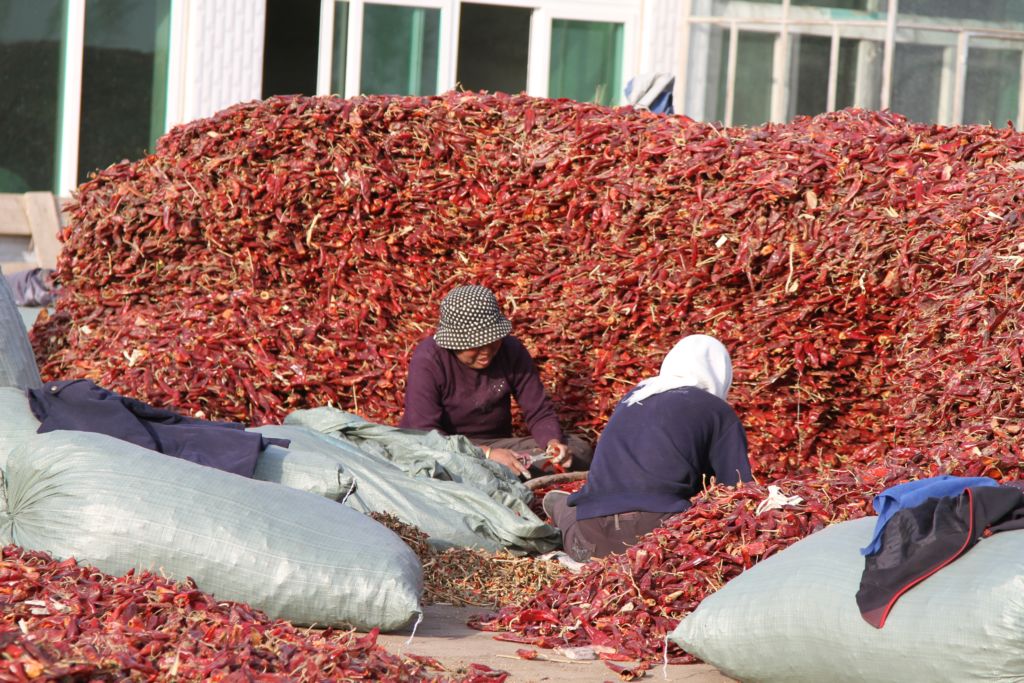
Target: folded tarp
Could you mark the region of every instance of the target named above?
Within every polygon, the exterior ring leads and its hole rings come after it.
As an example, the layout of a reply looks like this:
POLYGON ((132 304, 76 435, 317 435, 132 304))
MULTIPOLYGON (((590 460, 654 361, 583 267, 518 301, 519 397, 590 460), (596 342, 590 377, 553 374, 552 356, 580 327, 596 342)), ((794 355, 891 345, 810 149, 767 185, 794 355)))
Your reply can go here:
POLYGON ((179 581, 192 577, 201 589, 221 600, 245 602, 275 618, 284 618, 296 624, 390 630, 401 628, 421 611, 422 569, 416 555, 395 533, 368 517, 324 497, 265 482, 261 482, 164 455, 105 435, 61 430, 29 438, 9 454, 0 513, 0 543, 43 551, 61 559, 70 557, 116 576, 133 569, 160 572, 179 581))
MULTIPOLYGON (((436 547, 469 547, 493 551, 504 548, 516 551, 546 552, 557 547, 560 539, 559 532, 539 519, 524 502, 531 494, 519 482, 499 480, 502 475, 494 474, 486 485, 478 485, 465 480, 441 479, 412 475, 374 450, 298 424, 260 426, 252 429, 268 436, 290 439, 290 449, 298 453, 311 452, 335 458, 356 481, 353 490, 343 498, 346 505, 363 513, 382 512, 390 513, 428 534, 430 543, 436 547), (524 493, 518 496, 504 490, 523 487, 524 493)), ((453 471, 476 466, 485 473, 493 463, 470 456, 457 456, 467 459, 467 463, 452 466, 453 471)), ((417 467, 418 472, 426 471, 426 467, 417 467)), ((448 457, 435 450, 442 458, 448 457)))
POLYGON ((462 435, 445 435, 435 430, 426 431, 400 428, 371 422, 357 415, 331 407, 321 407, 313 409, 296 411, 286 416, 284 423, 288 425, 301 425, 345 441, 398 467, 411 476, 451 481, 467 485, 485 493, 497 502, 520 514, 528 513, 533 494, 512 471, 499 463, 486 459, 483 451, 462 435))

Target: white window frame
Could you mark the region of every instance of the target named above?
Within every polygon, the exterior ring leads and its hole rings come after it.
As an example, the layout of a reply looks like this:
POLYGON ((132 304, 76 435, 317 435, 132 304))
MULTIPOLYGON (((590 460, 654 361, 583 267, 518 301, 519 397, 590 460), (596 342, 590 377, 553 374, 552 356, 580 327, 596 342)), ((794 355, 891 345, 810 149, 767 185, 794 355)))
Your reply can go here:
MULTIPOLYGON (((65 32, 63 36, 61 78, 61 110, 56 114, 59 118, 59 134, 56 144, 55 192, 60 196, 69 196, 78 185, 79 150, 80 146, 83 67, 85 40, 86 0, 66 0, 67 12, 65 32)), ((187 29, 186 8, 187 0, 172 0, 170 4, 170 24, 166 103, 164 115, 164 132, 180 121, 187 92, 184 70, 182 66, 187 29)))
POLYGON ((56 114, 60 117, 60 133, 57 142, 57 160, 56 177, 57 193, 62 196, 68 196, 78 185, 78 171, 81 113, 82 79, 86 4, 84 0, 68 0, 66 4, 67 12, 67 22, 62 53, 61 111, 56 114))
MULTIPOLYGON (((575 0, 472 0, 478 4, 532 9, 527 65, 527 94, 547 98, 549 84, 551 29, 553 20, 567 20, 618 23, 623 25, 623 55, 620 77, 623 88, 631 76, 635 75, 640 61, 638 36, 642 0, 593 0, 586 2, 575 0)), ((364 7, 368 3, 437 9, 441 10, 440 21, 438 67, 438 94, 453 89, 456 84, 460 6, 461 0, 347 0, 349 8, 345 84, 344 93, 334 93, 348 98, 360 95, 361 57, 364 7)), ((331 94, 335 0, 321 0, 317 83, 316 92, 320 95, 331 94)), ((620 91, 618 103, 626 100, 620 91)))
POLYGON ((446 83, 453 82, 451 54, 444 46, 452 41, 453 30, 457 33, 457 24, 453 25, 454 0, 346 0, 349 7, 347 34, 346 71, 344 80, 345 88, 344 93, 331 93, 333 61, 333 43, 336 0, 321 0, 317 81, 316 91, 318 95, 336 94, 349 98, 361 95, 361 63, 364 8, 366 4, 391 5, 413 8, 440 9, 438 69, 437 76, 438 88, 442 91, 450 88, 446 83))

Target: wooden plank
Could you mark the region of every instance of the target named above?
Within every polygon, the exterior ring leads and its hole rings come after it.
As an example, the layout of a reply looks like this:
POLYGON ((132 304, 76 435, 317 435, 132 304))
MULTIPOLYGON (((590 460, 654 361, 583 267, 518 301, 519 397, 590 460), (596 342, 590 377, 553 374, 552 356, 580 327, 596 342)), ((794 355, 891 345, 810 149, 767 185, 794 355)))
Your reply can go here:
POLYGON ((8 194, 0 193, 0 234, 9 235, 31 235, 31 227, 23 207, 22 194, 8 194))
POLYGON ((31 228, 32 240, 37 262, 40 267, 51 269, 56 268, 57 260, 61 247, 58 237, 60 230, 60 219, 55 196, 49 192, 29 192, 24 194, 24 207, 31 228))
POLYGON ((0 270, 5 274, 10 274, 26 270, 29 270, 37 267, 36 263, 31 263, 19 261, 20 262, 0 262, 0 270))

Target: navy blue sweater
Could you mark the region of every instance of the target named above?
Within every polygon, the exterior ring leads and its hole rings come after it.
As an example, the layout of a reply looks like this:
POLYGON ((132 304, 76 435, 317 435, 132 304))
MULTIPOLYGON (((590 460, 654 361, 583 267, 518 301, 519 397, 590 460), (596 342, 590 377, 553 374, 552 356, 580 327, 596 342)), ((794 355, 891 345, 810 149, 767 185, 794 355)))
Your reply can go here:
POLYGON ((705 478, 714 475, 718 483, 730 485, 752 480, 747 452, 746 434, 736 414, 729 404, 708 392, 694 387, 682 387, 651 396, 634 405, 627 405, 624 400, 617 406, 598 441, 586 484, 581 490, 569 497, 567 503, 576 507, 578 520, 632 511, 665 513, 682 512, 690 507, 689 499, 704 488, 705 478))

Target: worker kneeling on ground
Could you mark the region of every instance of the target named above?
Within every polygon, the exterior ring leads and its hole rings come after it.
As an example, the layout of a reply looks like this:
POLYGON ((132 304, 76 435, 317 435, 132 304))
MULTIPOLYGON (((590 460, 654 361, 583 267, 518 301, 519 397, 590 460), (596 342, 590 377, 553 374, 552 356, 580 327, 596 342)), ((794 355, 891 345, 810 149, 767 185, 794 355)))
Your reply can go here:
POLYGON ((599 439, 585 487, 573 494, 552 490, 543 500, 543 509, 562 533, 564 551, 579 562, 626 550, 642 536, 661 525, 668 518, 691 507, 690 498, 699 492, 712 475, 719 483, 729 485, 752 480, 745 431, 736 414, 725 400, 732 378, 731 358, 723 344, 709 335, 689 335, 678 342, 664 359, 659 374, 638 384, 618 404, 599 439))

